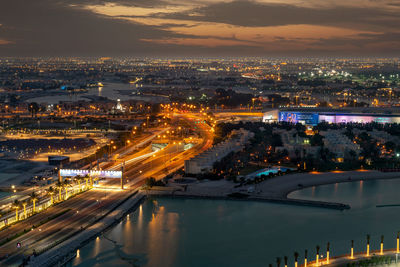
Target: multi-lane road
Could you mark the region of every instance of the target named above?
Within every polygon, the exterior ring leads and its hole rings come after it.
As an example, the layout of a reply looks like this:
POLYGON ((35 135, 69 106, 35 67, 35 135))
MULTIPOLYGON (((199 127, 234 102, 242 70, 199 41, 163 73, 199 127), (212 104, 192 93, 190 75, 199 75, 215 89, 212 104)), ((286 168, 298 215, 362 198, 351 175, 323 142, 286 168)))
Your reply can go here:
MULTIPOLYGON (((0 231, 0 242, 27 229, 26 233, 0 247, 0 266, 16 266, 22 263, 23 259, 35 251, 40 252, 56 242, 60 242, 76 232, 84 229, 110 210, 128 196, 132 190, 143 184, 145 178, 151 177, 160 178, 182 167, 186 160, 211 147, 213 135, 208 124, 196 124, 196 133, 202 137, 200 143, 194 145, 191 149, 184 151, 177 140, 171 140, 165 148, 158 151, 153 151, 145 144, 149 142, 143 142, 144 148, 139 151, 131 149, 129 153, 122 149, 116 152, 118 160, 111 163, 106 163, 101 167, 109 169, 117 168, 125 161, 124 175, 126 184, 124 190, 119 190, 117 186, 112 189, 101 188, 97 187, 51 207, 46 210, 18 223, 0 231), (64 212, 65 213, 33 229, 33 225, 39 225, 50 216, 64 212), (16 248, 18 243, 22 244, 20 248, 16 248)), ((195 120, 199 118, 197 114, 186 114, 181 117, 186 119, 189 125, 194 128, 195 120)), ((155 135, 159 134, 159 129, 155 135)))

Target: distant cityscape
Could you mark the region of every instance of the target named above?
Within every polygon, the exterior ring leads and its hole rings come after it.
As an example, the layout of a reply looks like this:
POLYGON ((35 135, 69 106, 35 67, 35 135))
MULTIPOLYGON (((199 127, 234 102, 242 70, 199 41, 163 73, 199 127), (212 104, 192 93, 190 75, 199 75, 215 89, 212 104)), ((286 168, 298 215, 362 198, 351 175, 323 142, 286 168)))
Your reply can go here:
MULTIPOLYGON (((199 214, 188 214, 187 219, 192 222, 199 220, 199 215, 216 224, 216 228, 197 226, 199 231, 208 231, 224 239, 234 236, 229 227, 217 234, 218 220, 239 220, 264 209, 266 217, 275 214, 270 227, 277 227, 281 216, 294 221, 286 229, 298 241, 278 243, 279 250, 270 248, 265 256, 257 256, 252 267, 266 261, 299 266, 363 266, 367 264, 396 264, 399 251, 399 236, 391 225, 383 230, 384 221, 378 221, 379 228, 367 223, 352 238, 351 247, 340 245, 345 237, 320 234, 306 241, 305 236, 296 234, 298 228, 310 236, 313 219, 322 226, 335 222, 338 227, 346 221, 337 216, 348 214, 347 218, 358 222, 357 213, 368 217, 381 215, 379 207, 396 207, 400 155, 400 66, 398 58, 285 58, 184 58, 180 59, 132 58, 50 58, 0 58, 0 190, 0 266, 107 266, 112 263, 136 266, 159 266, 165 259, 172 262, 164 266, 185 266, 192 257, 180 256, 175 260, 166 252, 154 252, 155 242, 174 247, 185 242, 191 247, 196 245, 177 234, 170 238, 176 242, 174 246, 164 233, 177 230, 180 234, 188 226, 181 216, 196 205, 199 214), (326 237, 331 239, 334 255, 330 254, 330 242, 323 254, 317 245, 316 254, 281 251, 307 248, 312 251, 310 242, 326 242, 326 237), (116 224, 120 224, 136 245, 128 245, 116 224), (302 212, 307 225, 298 225, 291 215, 302 212), (107 260, 102 258, 111 244, 116 252, 107 260), (336 199, 338 183, 349 194, 336 199), (378 250, 369 252, 370 239, 381 246, 378 250), (240 213, 233 219, 230 209, 247 211, 250 215, 240 213), (383 250, 383 234, 388 235, 388 249, 383 250), (149 241, 148 236, 161 233, 159 241, 149 241), (354 183, 361 193, 356 200, 349 198, 355 194, 354 183), (359 245, 367 234, 367 250, 359 245), (375 209, 365 208, 364 204, 373 202, 375 209), (128 227, 135 227, 132 238, 128 227), (361 194, 364 187, 369 193, 365 196, 361 194), (135 236, 136 231, 142 232, 143 236, 135 236), (177 221, 168 223, 174 215, 177 221), (218 211, 231 215, 217 215, 218 211), (325 221, 331 215, 332 222, 325 221)), ((225 266, 208 257, 209 249, 198 250, 204 259, 197 266, 225 266)), ((267 232, 261 235, 272 243, 284 232, 267 232)), ((242 266, 249 256, 238 258, 240 264, 231 266, 242 266)), ((251 237, 252 229, 245 226, 243 230, 251 237)), ((239 243, 253 240, 243 236, 239 243)), ((261 231, 262 225, 252 225, 261 231)))
MULTIPOLYGON (((309 209, 348 210, 353 205, 342 200, 300 199, 291 195, 319 185, 396 178, 400 168, 400 67, 398 58, 313 59, 307 58, 287 59, 237 58, 147 59, 102 57, 97 58, 1 58, 0 63, 0 115, 1 119, 0 154, 1 181, 0 258, 2 266, 53 266, 57 265, 80 266, 91 259, 83 244, 113 241, 104 233, 118 221, 140 216, 135 220, 142 220, 142 206, 153 209, 152 218, 164 207, 151 200, 163 201, 165 196, 185 198, 244 200, 278 203, 269 205, 299 205, 309 209)), ((304 266, 359 264, 368 260, 369 248, 349 258, 339 256, 348 252, 336 248, 338 258, 330 260, 328 244, 326 259, 317 247, 317 259, 303 254, 304 266)), ((396 263, 399 249, 397 234, 397 250, 380 252, 383 256, 368 261, 373 264, 383 261, 396 263)), ((157 264, 147 265, 141 257, 132 256, 128 261, 139 262, 145 266, 161 266, 157 264)), ((282 257, 279 261, 288 264, 288 256, 282 257)), ((297 267, 299 253, 292 260, 297 267)), ((155 262, 163 261, 163 257, 156 257, 155 262)))
POLYGON ((400 4, 398 0, 337 0, 333 1, 271 0, 0 0, 0 267, 360 267, 400 267, 400 212, 400 4))

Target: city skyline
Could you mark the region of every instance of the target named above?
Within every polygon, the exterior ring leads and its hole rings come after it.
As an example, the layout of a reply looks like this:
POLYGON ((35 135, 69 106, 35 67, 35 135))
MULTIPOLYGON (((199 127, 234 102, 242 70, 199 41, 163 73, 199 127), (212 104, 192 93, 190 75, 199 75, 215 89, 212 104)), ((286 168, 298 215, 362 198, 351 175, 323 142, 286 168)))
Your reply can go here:
POLYGON ((7 0, 0 3, 0 56, 239 56, 397 56, 400 49, 400 33, 397 28, 400 22, 397 14, 400 9, 400 5, 394 1, 372 1, 368 0, 346 1, 309 1, 305 3, 296 0, 286 1, 277 0, 263 1, 210 1, 204 0, 190 1, 171 0, 155 1, 51 1, 47 0, 33 1, 13 1, 7 0))
POLYGON ((24 0, 0 0, 0 266, 28 266, 32 267, 73 266, 209 267, 236 266, 318 267, 399 266, 400 242, 399 220, 400 152, 400 0, 24 0))

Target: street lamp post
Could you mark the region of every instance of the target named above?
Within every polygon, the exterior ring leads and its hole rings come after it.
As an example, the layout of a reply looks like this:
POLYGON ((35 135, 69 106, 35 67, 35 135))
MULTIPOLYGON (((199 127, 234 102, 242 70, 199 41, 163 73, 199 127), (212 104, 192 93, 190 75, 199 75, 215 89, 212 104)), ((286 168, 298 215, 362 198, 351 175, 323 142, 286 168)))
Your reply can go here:
POLYGON ((307 267, 307 259, 308 255, 308 251, 306 248, 305 252, 304 263, 304 267, 307 267))
POLYGON ((327 255, 326 256, 327 260, 326 261, 328 265, 330 262, 330 244, 328 241, 327 246, 327 255))
POLYGON ((350 258, 353 259, 354 257, 354 240, 351 240, 351 253, 350 258))

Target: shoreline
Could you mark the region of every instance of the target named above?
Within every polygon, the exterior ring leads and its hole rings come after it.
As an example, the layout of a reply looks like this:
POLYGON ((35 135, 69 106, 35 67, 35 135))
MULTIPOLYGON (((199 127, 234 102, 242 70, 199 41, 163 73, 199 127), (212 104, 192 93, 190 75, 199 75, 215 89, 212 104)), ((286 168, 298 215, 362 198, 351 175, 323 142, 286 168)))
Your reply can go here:
POLYGON ((288 198, 289 194, 295 191, 312 187, 340 183, 357 182, 364 181, 398 179, 400 178, 400 172, 393 172, 389 173, 376 171, 363 170, 357 171, 340 171, 319 173, 315 172, 307 173, 294 173, 281 176, 277 176, 254 185, 249 185, 238 188, 234 188, 235 184, 224 180, 201 182, 187 185, 187 191, 171 190, 162 190, 152 189, 144 192, 147 196, 197 199, 217 199, 224 200, 257 201, 281 204, 304 206, 342 210, 351 209, 350 205, 343 203, 305 199, 288 198), (233 197, 229 195, 235 193, 242 193, 244 197, 233 197), (246 191, 253 187, 255 193, 249 193, 246 191))
MULTIPOLYGON (((75 258, 77 250, 83 247, 92 241, 101 234, 114 226, 122 220, 126 214, 135 211, 140 204, 150 197, 160 197, 190 199, 202 199, 244 201, 254 201, 303 206, 318 208, 325 208, 343 211, 351 206, 342 203, 318 201, 302 199, 289 198, 286 196, 292 192, 314 186, 348 182, 355 182, 367 180, 383 180, 396 179, 400 178, 400 173, 384 173, 376 171, 367 171, 357 172, 352 171, 348 172, 322 173, 298 173, 275 177, 258 184, 261 188, 273 185, 267 192, 270 196, 265 194, 259 195, 252 194, 244 198, 231 197, 227 195, 232 193, 231 188, 225 189, 223 194, 214 191, 214 194, 202 194, 191 192, 156 190, 140 190, 131 193, 128 197, 102 218, 89 227, 48 249, 29 262, 29 266, 52 266, 57 263, 66 264, 75 258), (273 186, 278 182, 283 183, 279 191, 282 197, 276 196, 277 190, 273 186), (298 187, 299 177, 304 184, 301 188, 298 187), (330 179, 325 178, 327 174, 330 179), (281 180, 286 177, 284 181, 281 180)), ((199 183, 203 185, 215 183, 214 181, 199 183)), ((228 181, 216 181, 225 183, 228 181)))
MULTIPOLYGON (((286 179, 279 180, 281 182, 286 182, 286 184, 282 184, 280 190, 281 197, 287 198, 289 194, 295 191, 316 186, 329 185, 329 184, 344 183, 366 181, 381 180, 385 180, 400 179, 400 172, 383 172, 372 170, 359 170, 357 171, 338 171, 330 172, 312 173, 314 172, 306 173, 301 173, 300 179, 303 178, 303 180, 297 181, 296 180, 297 184, 294 183, 292 175, 296 174, 291 174, 282 176, 282 178, 286 177, 286 179), (303 185, 300 188, 299 184, 303 185)), ((268 187, 276 186, 276 181, 271 181, 273 182, 267 184, 268 187)))

